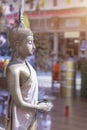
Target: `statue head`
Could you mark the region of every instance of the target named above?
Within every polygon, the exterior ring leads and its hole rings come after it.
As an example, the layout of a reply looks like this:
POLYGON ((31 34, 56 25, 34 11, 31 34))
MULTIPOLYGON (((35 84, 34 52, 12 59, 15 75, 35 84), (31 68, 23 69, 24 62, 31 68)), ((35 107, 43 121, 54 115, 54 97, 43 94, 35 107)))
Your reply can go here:
POLYGON ((8 36, 9 41, 12 48, 13 49, 16 47, 14 46, 21 45, 24 40, 25 39, 29 36, 33 36, 33 34, 31 30, 32 29, 30 29, 26 27, 25 26, 22 22, 20 24, 19 22, 16 26, 11 29, 9 29, 8 36))
POLYGON ((15 26, 12 28, 8 29, 8 39, 10 43, 12 49, 15 49, 16 46, 21 45, 24 40, 25 39, 29 36, 33 36, 33 33, 30 28, 27 28, 24 24, 23 20, 23 16, 21 14, 19 10, 19 20, 16 25, 17 26, 15 26))

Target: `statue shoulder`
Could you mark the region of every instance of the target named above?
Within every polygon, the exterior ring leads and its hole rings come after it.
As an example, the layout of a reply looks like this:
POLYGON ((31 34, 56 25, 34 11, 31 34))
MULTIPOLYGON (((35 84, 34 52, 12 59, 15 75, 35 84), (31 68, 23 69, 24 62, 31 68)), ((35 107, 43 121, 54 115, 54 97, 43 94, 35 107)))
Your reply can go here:
POLYGON ((12 75, 17 75, 20 71, 19 66, 18 68, 17 64, 9 64, 6 70, 6 75, 9 75, 7 74, 12 75))

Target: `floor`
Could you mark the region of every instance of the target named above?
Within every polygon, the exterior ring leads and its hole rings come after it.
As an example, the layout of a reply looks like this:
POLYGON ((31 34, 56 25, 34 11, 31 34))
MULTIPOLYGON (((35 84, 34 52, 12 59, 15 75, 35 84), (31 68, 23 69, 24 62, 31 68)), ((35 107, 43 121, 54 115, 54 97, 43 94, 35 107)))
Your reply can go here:
MULTIPOLYGON (((80 93, 78 92, 76 96, 77 97, 64 98, 60 96, 61 95, 57 93, 57 89, 54 91, 49 89, 48 91, 47 89, 47 95, 49 92, 49 96, 48 96, 51 101, 52 99, 53 105, 54 103, 54 107, 53 109, 50 113, 42 114, 39 115, 39 119, 38 119, 40 123, 38 130, 87 130, 87 98, 84 98, 80 97, 80 93), (47 124, 47 119, 48 120, 51 120, 49 121, 48 122, 47 124), (41 128, 40 126, 41 124, 42 126, 41 128), (44 120, 41 120, 42 119, 44 120)), ((45 92, 46 95, 46 90, 44 90, 45 92)))
MULTIPOLYGON (((43 98, 51 100, 54 106, 54 107, 51 112, 47 113, 41 113, 39 112, 37 117, 38 119, 38 130, 87 130, 87 98, 84 98, 80 97, 79 92, 78 93, 75 97, 71 97, 65 98, 60 96, 58 88, 54 89, 48 88, 49 89, 45 88, 40 88, 40 90, 39 99, 43 98)), ((4 122, 5 124, 4 116, 0 116, 1 117, 0 120, 1 127, 4 128, 4 122)), ((0 130, 4 130, 2 129, 0 129, 0 130)))

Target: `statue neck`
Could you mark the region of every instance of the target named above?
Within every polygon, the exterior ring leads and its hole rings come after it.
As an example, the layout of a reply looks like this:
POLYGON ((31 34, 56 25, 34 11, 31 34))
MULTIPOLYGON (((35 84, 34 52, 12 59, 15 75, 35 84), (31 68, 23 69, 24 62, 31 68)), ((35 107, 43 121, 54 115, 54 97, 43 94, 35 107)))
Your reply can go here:
POLYGON ((12 60, 16 60, 25 61, 26 57, 25 56, 21 56, 16 53, 18 52, 14 53, 13 52, 12 59, 12 60))
POLYGON ((25 59, 27 59, 22 57, 17 56, 19 57, 13 56, 11 61, 14 61, 16 63, 25 63, 25 59))

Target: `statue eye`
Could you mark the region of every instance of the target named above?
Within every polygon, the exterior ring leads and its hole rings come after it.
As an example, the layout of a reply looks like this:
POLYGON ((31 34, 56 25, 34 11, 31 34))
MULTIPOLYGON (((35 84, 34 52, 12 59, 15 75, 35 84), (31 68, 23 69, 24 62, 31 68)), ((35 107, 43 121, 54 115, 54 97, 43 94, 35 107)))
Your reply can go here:
POLYGON ((32 41, 31 40, 27 43, 32 44, 32 41))
POLYGON ((28 43, 29 44, 33 44, 33 40, 29 40, 28 43))
POLYGON ((32 41, 30 40, 26 42, 28 43, 26 44, 32 44, 32 41))

